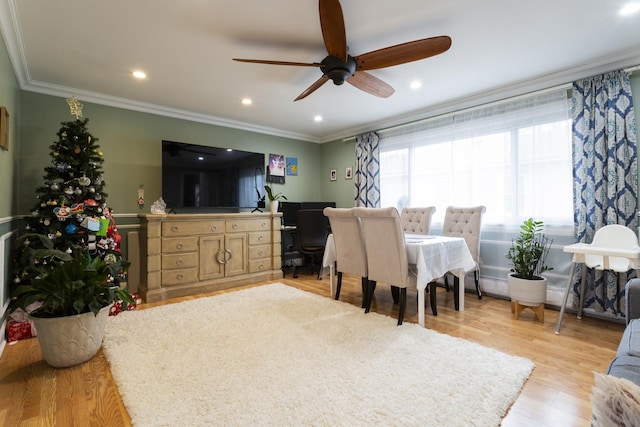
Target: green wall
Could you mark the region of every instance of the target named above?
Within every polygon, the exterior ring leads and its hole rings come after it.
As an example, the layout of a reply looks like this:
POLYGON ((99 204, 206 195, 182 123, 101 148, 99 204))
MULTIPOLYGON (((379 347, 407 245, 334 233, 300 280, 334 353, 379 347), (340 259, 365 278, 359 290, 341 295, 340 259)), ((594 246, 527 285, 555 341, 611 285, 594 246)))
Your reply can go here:
POLYGON ((354 177, 355 175, 355 141, 352 139, 346 141, 339 140, 322 144, 322 171, 321 178, 323 199, 336 201, 337 206, 346 208, 354 206, 355 191, 354 188, 354 179, 345 179, 345 167, 352 167, 354 177), (337 181, 330 181, 330 173, 331 169, 337 169, 337 181))
MULTIPOLYGON (((286 184, 277 186, 276 190, 285 194, 290 200, 301 201, 321 200, 322 195, 319 177, 322 173, 322 147, 318 144, 189 121, 84 102, 83 116, 89 118, 88 130, 97 138, 105 160, 103 165, 109 206, 118 214, 148 212, 151 203, 161 196, 161 141, 165 139, 203 145, 225 147, 258 152, 280 154, 290 157, 298 157, 299 176, 286 176, 286 184), (144 185, 146 206, 140 210, 137 204, 137 192, 140 185, 144 185)), ((62 121, 73 120, 65 99, 31 92, 23 92, 20 116, 22 128, 18 198, 18 211, 23 214, 28 213, 34 203, 35 188, 41 184, 44 168, 51 161, 48 146, 57 139, 56 134, 62 121)))
POLYGON ((19 126, 20 90, 13 71, 4 42, 0 43, 0 106, 6 107, 9 114, 9 151, 0 150, 0 218, 4 218, 15 215, 16 211, 16 202, 14 184, 17 180, 16 172, 17 170, 17 160, 19 133, 19 126))

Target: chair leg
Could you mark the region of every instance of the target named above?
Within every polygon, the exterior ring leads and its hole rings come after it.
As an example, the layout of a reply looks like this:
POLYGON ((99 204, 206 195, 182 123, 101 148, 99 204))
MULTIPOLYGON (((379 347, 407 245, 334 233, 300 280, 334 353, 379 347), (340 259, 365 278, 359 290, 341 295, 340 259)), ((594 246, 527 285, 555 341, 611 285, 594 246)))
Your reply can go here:
MULTIPOLYGON (((460 280, 458 276, 454 276, 454 306, 456 311, 459 311, 459 293, 461 292, 460 285, 460 280)), ((461 291, 464 292, 464 290, 461 291)))
POLYGON ((399 301, 399 288, 396 286, 391 286, 391 291, 394 304, 397 304, 399 301))
POLYGON ((363 277, 361 278, 362 296, 363 294, 362 301, 362 307, 360 308, 365 308, 366 304, 366 296, 368 288, 367 283, 368 283, 368 279, 367 277, 363 277))
POLYGON ((437 285, 436 281, 431 281, 428 285, 430 296, 430 303, 433 315, 437 316, 436 292, 437 285))
POLYGON ((376 281, 368 281, 367 287, 367 291, 365 295, 366 300, 365 307, 365 313, 369 313, 371 304, 372 300, 372 297, 374 293, 376 285, 376 281))
POLYGON ((449 274, 445 273, 444 278, 444 286, 447 292, 449 292, 450 289, 448 279, 448 275, 449 274))
POLYGON ((474 270, 474 277, 477 295, 478 295, 478 299, 482 299, 482 292, 479 285, 479 272, 478 270, 474 270))
POLYGON ((399 305, 398 326, 402 325, 406 306, 406 287, 404 287, 399 290, 400 295, 399 296, 399 305))
POLYGON ((335 300, 338 300, 340 294, 342 282, 342 272, 337 272, 337 283, 335 296, 335 300))

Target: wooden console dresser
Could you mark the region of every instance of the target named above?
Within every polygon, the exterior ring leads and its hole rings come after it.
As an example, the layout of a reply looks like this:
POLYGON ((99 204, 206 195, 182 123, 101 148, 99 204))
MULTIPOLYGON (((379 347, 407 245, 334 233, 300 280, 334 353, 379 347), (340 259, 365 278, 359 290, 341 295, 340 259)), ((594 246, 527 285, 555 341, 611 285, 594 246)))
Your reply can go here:
POLYGON ((140 250, 141 254, 141 265, 139 293, 148 302, 218 290, 269 280, 282 278, 281 261, 281 214, 255 213, 235 213, 231 214, 141 214, 140 250))

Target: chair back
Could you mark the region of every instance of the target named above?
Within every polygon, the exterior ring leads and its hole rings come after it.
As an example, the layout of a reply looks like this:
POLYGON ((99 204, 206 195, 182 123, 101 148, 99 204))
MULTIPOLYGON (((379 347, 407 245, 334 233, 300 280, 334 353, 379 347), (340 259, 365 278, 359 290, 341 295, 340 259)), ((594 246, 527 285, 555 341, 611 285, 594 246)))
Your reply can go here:
MULTIPOLYGON (((591 244, 599 247, 617 249, 633 249, 638 247, 638 239, 633 230, 625 226, 616 224, 611 224, 598 229, 595 234, 591 244)), ((625 272, 632 268, 630 260, 626 258, 612 256, 608 258, 608 268, 617 272, 625 272)), ((595 268, 601 270, 605 268, 604 259, 602 255, 597 255, 585 254, 585 265, 590 268, 595 268)))
POLYGON ((328 207, 323 210, 325 216, 329 219, 330 226, 334 241, 337 260, 337 271, 345 273, 357 275, 363 277, 367 277, 368 273, 367 266, 367 258, 364 244, 362 228, 360 220, 355 214, 354 209, 336 208, 328 207))
POLYGON ((477 266, 479 264, 480 237, 482 222, 482 216, 486 210, 486 206, 464 207, 458 207, 450 206, 446 209, 443 228, 443 235, 450 237, 463 237, 477 266))
POLYGON ((428 207, 407 207, 403 208, 400 216, 404 232, 411 234, 429 234, 432 216, 437 209, 433 206, 428 207))
POLYGON ((395 207, 385 208, 365 208, 359 207, 354 209, 362 224, 368 268, 368 278, 373 281, 382 282, 402 288, 406 288, 410 279, 402 224, 398 212, 395 207))
POLYGON ((300 209, 297 214, 297 219, 296 240, 299 251, 319 251, 324 249, 329 232, 329 223, 327 217, 325 217, 321 209, 300 209))

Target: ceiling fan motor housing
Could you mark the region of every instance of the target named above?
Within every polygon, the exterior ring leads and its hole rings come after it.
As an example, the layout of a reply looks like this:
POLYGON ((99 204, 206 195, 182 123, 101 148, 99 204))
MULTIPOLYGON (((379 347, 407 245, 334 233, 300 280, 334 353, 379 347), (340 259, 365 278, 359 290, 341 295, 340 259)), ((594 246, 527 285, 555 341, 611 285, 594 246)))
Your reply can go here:
POLYGON ((320 62, 323 64, 322 70, 324 75, 331 79, 335 85, 342 85, 344 81, 354 74, 356 69, 356 61, 352 56, 348 55, 346 63, 334 56, 329 55, 320 62))

